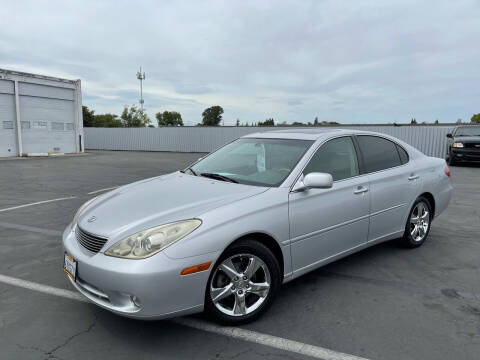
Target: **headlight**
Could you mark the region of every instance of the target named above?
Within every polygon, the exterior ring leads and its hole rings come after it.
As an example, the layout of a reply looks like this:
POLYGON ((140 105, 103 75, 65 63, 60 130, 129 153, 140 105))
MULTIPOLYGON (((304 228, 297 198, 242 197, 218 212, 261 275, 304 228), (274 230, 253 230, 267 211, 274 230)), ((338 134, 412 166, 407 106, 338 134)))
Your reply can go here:
POLYGON ((464 144, 460 142, 454 142, 452 145, 452 147, 459 148, 463 148, 464 146, 464 144))
POLYGON ((132 259, 142 259, 154 255, 187 235, 201 225, 201 220, 197 219, 191 219, 163 225, 145 230, 134 234, 112 245, 105 253, 105 255, 116 257, 132 259))
POLYGON ((73 228, 74 227, 81 212, 91 203, 99 196, 97 196, 89 200, 82 205, 80 207, 75 214, 72 220, 71 224, 71 228, 73 228))

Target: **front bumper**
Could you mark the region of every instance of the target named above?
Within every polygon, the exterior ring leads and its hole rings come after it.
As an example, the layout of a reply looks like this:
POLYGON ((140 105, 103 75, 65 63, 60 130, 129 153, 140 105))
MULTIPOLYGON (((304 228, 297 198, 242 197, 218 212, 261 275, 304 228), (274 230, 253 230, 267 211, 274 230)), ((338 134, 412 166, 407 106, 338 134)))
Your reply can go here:
POLYGON ((76 282, 69 278, 73 286, 88 299, 99 306, 118 314, 134 318, 151 319, 159 319, 203 311, 203 306, 206 286, 210 270, 184 276, 180 275, 181 270, 187 267, 210 261, 214 262, 220 253, 212 253, 181 259, 171 259, 161 252, 149 258, 140 260, 124 259, 106 256, 102 253, 92 253, 78 244, 74 232, 67 228, 63 235, 64 250, 77 261, 77 267, 76 282))
POLYGON ((469 148, 452 148, 450 153, 450 157, 451 155, 455 161, 470 161, 475 162, 479 161, 480 163, 480 150, 477 150, 469 148))

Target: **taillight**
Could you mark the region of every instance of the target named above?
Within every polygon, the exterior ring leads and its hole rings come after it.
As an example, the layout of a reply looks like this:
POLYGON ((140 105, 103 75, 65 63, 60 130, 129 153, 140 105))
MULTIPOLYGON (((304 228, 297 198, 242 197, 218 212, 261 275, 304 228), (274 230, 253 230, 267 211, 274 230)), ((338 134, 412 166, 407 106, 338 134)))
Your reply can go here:
POLYGON ((447 166, 444 170, 445 175, 449 177, 450 177, 450 170, 447 166))

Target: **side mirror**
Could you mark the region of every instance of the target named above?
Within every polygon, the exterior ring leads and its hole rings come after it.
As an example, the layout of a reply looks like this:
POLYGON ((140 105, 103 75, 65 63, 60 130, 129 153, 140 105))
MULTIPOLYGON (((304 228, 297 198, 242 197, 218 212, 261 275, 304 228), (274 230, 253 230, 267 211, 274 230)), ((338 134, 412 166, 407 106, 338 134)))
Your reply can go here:
POLYGON ((324 189, 331 188, 333 185, 333 179, 331 174, 314 172, 315 173, 310 173, 304 176, 303 179, 299 179, 292 190, 295 191, 303 191, 311 188, 315 188, 324 189))
POLYGON ((449 138, 453 138, 453 135, 450 133, 449 133, 445 135, 447 136, 445 137, 449 138))

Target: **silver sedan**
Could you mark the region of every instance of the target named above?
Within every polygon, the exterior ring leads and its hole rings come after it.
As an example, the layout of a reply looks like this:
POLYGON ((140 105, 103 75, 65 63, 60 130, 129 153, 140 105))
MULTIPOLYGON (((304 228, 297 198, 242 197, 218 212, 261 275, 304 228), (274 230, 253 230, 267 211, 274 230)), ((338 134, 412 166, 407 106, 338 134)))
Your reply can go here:
POLYGON ((63 234, 64 255, 64 269, 73 286, 95 304, 121 315, 144 319, 158 319, 205 311, 222 323, 236 324, 251 321, 266 311, 272 303, 282 284, 335 260, 387 240, 398 239, 407 247, 416 248, 425 242, 433 219, 445 210, 451 197, 450 172, 443 159, 428 157, 402 141, 382 134, 349 130, 292 129, 287 131, 273 131, 248 135, 230 143, 203 158, 184 170, 130 184, 90 200, 80 208, 63 234))

